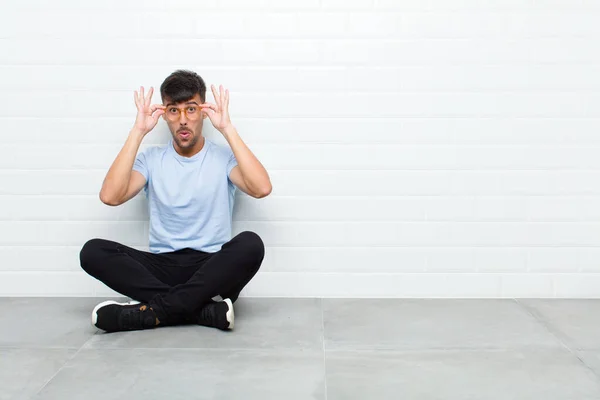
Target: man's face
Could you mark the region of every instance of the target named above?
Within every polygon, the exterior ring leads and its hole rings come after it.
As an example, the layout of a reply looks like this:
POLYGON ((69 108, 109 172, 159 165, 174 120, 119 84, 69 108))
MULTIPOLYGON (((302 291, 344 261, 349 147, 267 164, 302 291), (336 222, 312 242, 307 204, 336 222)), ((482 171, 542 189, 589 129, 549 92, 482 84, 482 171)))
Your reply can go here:
POLYGON ((198 93, 192 98, 183 102, 175 104, 171 102, 167 97, 163 102, 166 108, 163 117, 167 123, 177 146, 182 149, 189 149, 194 147, 200 138, 202 133, 203 119, 207 116, 200 108, 202 101, 198 93))

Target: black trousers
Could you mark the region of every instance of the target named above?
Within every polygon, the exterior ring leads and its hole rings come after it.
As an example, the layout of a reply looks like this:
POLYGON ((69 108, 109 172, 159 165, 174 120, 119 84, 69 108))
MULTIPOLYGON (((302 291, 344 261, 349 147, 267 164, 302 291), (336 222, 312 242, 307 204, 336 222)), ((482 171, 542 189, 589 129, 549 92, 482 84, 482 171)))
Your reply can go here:
POLYGON ((221 250, 215 253, 208 253, 188 248, 166 253, 153 253, 141 251, 110 240, 95 238, 85 243, 80 252, 81 267, 91 276, 101 281, 115 291, 133 299, 150 305, 163 325, 173 325, 187 322, 205 305, 211 302, 216 295, 236 301, 241 291, 254 276, 259 269, 264 257, 264 245, 260 237, 255 233, 247 231, 239 234, 222 246, 221 250))

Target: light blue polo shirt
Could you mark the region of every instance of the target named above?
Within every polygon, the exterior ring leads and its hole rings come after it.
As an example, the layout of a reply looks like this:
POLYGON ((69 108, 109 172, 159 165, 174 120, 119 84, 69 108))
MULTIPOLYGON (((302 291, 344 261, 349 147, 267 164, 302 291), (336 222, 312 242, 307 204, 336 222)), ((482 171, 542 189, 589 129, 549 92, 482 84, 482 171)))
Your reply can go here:
POLYGON ((236 188, 229 178, 230 171, 238 164, 230 147, 220 146, 206 139, 202 150, 191 157, 184 157, 176 152, 171 138, 166 146, 155 146, 138 153, 133 168, 146 178, 144 189, 148 202, 150 224, 149 231, 149 250, 153 253, 170 252, 185 248, 189 248, 212 253, 220 250, 223 244, 232 239, 232 215, 236 188))

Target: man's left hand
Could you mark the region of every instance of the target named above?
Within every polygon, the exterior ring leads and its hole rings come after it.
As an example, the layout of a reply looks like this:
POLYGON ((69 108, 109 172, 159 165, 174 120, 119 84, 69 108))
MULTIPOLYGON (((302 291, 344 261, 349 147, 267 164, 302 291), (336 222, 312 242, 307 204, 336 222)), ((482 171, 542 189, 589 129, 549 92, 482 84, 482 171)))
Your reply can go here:
POLYGON ((202 109, 208 116, 213 126, 224 135, 226 130, 232 127, 228 109, 229 103, 229 91, 224 89, 222 85, 219 86, 219 90, 218 94, 214 85, 210 85, 215 99, 216 104, 206 102, 200 106, 202 109))

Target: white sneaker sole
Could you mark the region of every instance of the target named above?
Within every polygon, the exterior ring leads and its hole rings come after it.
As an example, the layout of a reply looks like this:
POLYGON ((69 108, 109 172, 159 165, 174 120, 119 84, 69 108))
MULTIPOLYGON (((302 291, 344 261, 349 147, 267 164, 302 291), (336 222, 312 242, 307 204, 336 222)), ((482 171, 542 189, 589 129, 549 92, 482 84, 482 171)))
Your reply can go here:
POLYGON ((229 323, 229 328, 227 329, 233 329, 234 325, 234 320, 235 318, 233 304, 230 299, 226 298, 228 299, 223 300, 228 306, 229 310, 226 314, 226 318, 229 323))
POLYGON ((122 303, 121 303, 111 300, 107 301, 105 301, 99 304, 93 309, 92 314, 92 325, 96 327, 97 319, 98 317, 97 312, 100 308, 111 304, 122 305, 128 305, 139 304, 141 303, 137 301, 133 301, 122 303))

